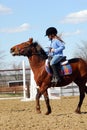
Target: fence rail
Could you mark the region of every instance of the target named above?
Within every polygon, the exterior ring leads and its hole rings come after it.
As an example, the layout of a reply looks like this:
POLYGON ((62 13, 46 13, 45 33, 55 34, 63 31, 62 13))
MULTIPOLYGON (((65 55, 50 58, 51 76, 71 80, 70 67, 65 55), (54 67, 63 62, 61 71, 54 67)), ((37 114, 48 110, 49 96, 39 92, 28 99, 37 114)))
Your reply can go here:
POLYGON ((14 87, 0 87, 0 93, 18 93, 23 92, 23 86, 18 86, 14 87))

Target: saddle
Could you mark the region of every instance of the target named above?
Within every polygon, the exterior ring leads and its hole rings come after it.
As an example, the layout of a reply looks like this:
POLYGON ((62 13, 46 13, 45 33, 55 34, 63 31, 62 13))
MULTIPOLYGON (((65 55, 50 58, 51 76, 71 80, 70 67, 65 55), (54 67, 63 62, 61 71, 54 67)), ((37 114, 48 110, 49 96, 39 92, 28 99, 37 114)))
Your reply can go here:
MULTIPOLYGON (((59 63, 57 63, 56 66, 58 65, 59 67, 59 64, 60 64, 60 75, 63 76, 72 74, 72 68, 67 59, 66 60, 66 56, 65 56, 61 58, 60 63, 59 63)), ((49 75, 53 75, 53 73, 49 63, 49 60, 46 60, 45 64, 45 68, 46 70, 49 75)))

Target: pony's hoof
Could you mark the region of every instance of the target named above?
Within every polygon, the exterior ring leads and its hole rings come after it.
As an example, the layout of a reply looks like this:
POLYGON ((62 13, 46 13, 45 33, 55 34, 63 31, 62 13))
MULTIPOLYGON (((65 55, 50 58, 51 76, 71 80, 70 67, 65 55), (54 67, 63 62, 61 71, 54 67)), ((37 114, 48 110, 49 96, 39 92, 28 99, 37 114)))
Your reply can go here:
POLYGON ((80 114, 81 114, 81 111, 77 109, 76 108, 75 113, 80 114))
POLYGON ((40 114, 42 112, 39 110, 37 110, 37 114, 40 114))
POLYGON ((50 112, 46 112, 45 115, 47 115, 51 114, 51 110, 50 112))

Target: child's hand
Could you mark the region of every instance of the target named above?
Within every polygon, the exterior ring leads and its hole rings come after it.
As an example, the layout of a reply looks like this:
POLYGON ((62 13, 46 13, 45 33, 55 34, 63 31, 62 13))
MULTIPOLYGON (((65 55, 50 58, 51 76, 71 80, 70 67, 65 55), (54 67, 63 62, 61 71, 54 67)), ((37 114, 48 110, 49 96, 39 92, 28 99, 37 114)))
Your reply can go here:
POLYGON ((52 52, 56 51, 52 48, 51 51, 52 52))

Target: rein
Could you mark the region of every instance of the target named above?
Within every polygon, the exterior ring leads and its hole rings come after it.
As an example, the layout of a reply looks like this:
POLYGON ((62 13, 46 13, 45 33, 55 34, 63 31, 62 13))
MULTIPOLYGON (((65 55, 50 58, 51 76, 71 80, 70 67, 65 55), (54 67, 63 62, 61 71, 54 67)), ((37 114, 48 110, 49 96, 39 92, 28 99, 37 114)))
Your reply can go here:
POLYGON ((33 53, 28 57, 32 57, 34 55, 40 55, 40 53, 33 53))

